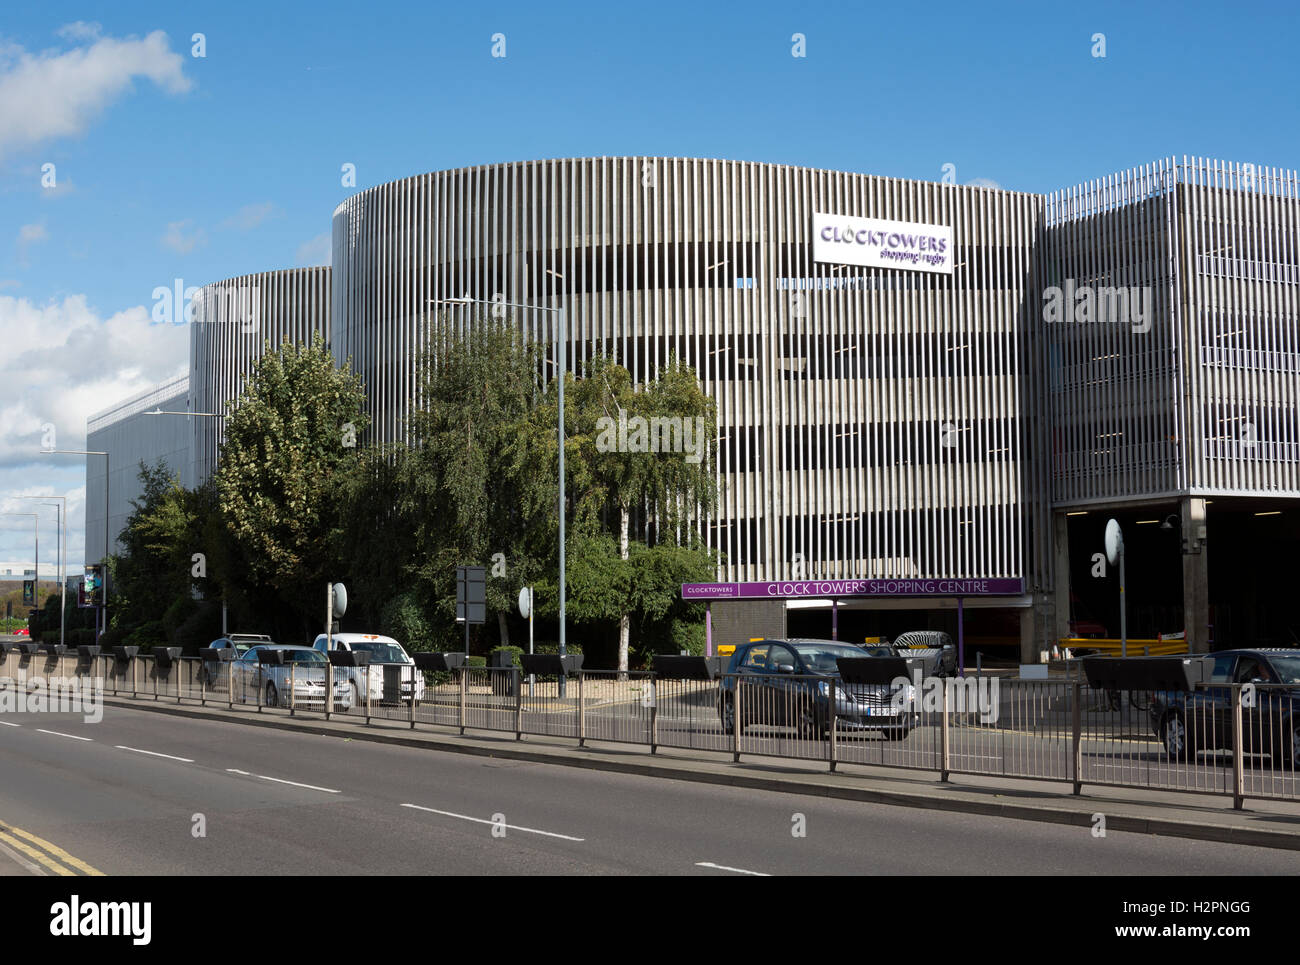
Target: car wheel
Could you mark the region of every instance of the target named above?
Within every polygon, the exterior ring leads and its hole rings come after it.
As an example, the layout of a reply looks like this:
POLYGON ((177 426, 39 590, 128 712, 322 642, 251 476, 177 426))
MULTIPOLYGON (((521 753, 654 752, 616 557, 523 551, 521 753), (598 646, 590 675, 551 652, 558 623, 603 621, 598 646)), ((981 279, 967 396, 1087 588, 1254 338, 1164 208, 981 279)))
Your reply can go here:
POLYGON ((818 724, 814 710, 806 706, 800 712, 798 731, 800 738, 807 740, 816 740, 825 739, 827 735, 826 729, 818 724))
POLYGON ((1176 761, 1194 760, 1195 756, 1191 743, 1191 737, 1181 713, 1173 712, 1165 719, 1162 729, 1162 740, 1169 758, 1176 761))
POLYGON ((1292 718, 1287 721, 1285 728, 1289 735, 1288 746, 1288 755, 1292 765, 1293 774, 1300 771, 1300 719, 1292 718))
POLYGON ((901 741, 906 739, 909 735, 912 729, 910 725, 906 725, 898 727, 885 729, 881 732, 885 740, 894 741, 901 741))
POLYGON ((265 695, 265 705, 269 707, 278 707, 278 692, 273 682, 268 682, 266 686, 265 695))

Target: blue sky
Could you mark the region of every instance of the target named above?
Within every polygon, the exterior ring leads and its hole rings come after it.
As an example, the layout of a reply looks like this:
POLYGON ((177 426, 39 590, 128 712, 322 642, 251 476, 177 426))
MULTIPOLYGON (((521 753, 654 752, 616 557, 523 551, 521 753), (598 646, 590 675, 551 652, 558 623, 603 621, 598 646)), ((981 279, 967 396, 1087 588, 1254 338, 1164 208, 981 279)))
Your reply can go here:
MULTIPOLYGON (((45 421, 57 426, 59 447, 80 447, 86 415, 183 368, 185 333, 149 326, 152 291, 179 278, 193 286, 252 271, 325 262, 331 210, 354 190, 423 171, 524 158, 637 154, 719 157, 804 165, 933 180, 951 163, 961 184, 983 179, 1013 190, 1048 191, 1174 153, 1300 168, 1297 15, 1287 4, 1081 3, 1051 7, 1017 3, 478 4, 226 3, 10 4, 0 18, 0 331, 7 396, 0 400, 0 493, 68 494, 72 512, 70 564, 80 564, 83 465, 33 457, 45 421), (339 183, 344 163, 356 165, 356 189, 339 183), (41 187, 42 165, 55 164, 56 188, 41 187), (506 57, 490 56, 495 32, 505 34, 506 57), (194 33, 205 35, 206 57, 190 56, 194 33), (795 32, 806 37, 806 57, 790 56, 795 32), (1092 56, 1095 33, 1105 34, 1106 57, 1092 56)), ((30 522, 0 518, 0 568, 30 555, 30 522)))

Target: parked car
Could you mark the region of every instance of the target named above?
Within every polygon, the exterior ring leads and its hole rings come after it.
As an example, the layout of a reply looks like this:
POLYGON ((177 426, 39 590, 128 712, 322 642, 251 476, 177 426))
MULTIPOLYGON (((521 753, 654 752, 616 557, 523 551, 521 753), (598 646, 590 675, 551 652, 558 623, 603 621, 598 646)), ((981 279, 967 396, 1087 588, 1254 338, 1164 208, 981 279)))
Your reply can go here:
MULTIPOLYGON (((260 703, 266 706, 300 706, 325 708, 328 661, 321 652, 309 647, 267 644, 250 647, 232 664, 233 699, 246 703, 260 703), (267 650, 285 651, 284 664, 278 665, 261 663, 260 653, 267 650)), ((345 711, 352 707, 352 690, 346 678, 335 676, 334 681, 334 710, 345 711)))
MULTIPOLYGON (((207 648, 216 650, 229 649, 234 650, 233 660, 244 654, 251 646, 273 644, 272 638, 262 634, 252 634, 234 633, 212 641, 207 648)), ((223 663, 215 661, 205 661, 200 671, 202 681, 210 686, 217 684, 224 685, 226 671, 223 663)))
POLYGON ((1194 761, 1198 752, 1233 748, 1232 684, 1251 683, 1261 685, 1254 691, 1253 706, 1242 705, 1243 750, 1300 768, 1300 650, 1280 648, 1224 650, 1213 654, 1214 662, 1210 683, 1191 692, 1158 691, 1151 695, 1149 710, 1151 727, 1162 742, 1170 759, 1194 761))
MULTIPOLYGON (((371 703, 407 704, 414 698, 417 705, 424 698, 425 686, 423 675, 415 666, 414 661, 397 640, 384 635, 347 632, 332 635, 333 649, 369 653, 369 667, 336 668, 335 673, 349 682, 355 706, 364 705, 367 680, 371 703)), ((323 634, 319 634, 312 647, 323 655, 332 639, 323 634)))
POLYGON ((719 711, 723 729, 729 732, 735 727, 735 695, 738 680, 742 681, 740 731, 752 726, 795 728, 803 737, 824 737, 829 733, 831 681, 835 681, 835 710, 837 731, 878 731, 887 739, 903 739, 919 721, 913 686, 845 684, 840 678, 837 662, 838 657, 863 658, 863 647, 845 643, 807 640, 756 640, 737 646, 726 673, 721 682, 719 711))
POLYGON ((904 632, 894 639, 893 646, 900 656, 924 658, 933 661, 934 675, 942 677, 957 675, 957 653, 951 637, 945 632, 929 630, 904 632))

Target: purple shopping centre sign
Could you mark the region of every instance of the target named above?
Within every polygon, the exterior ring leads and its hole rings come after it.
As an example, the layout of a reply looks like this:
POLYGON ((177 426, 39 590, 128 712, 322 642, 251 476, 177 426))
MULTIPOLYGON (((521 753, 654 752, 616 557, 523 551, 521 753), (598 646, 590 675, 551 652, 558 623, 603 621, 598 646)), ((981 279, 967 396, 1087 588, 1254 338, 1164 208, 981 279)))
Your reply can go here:
POLYGON ((735 583, 690 583, 682 585, 682 598, 689 600, 910 597, 944 596, 949 597, 1018 596, 1024 594, 1024 580, 1017 578, 968 579, 877 579, 855 580, 811 580, 735 583))

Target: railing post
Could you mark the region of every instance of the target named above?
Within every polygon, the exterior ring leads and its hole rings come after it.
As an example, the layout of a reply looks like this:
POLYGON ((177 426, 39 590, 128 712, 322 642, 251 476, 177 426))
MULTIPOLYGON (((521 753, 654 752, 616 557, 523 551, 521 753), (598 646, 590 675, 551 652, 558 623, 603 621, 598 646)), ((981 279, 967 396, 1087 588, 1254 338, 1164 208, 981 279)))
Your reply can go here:
MULTIPOLYGON (((409 711, 409 717, 410 729, 414 729, 416 722, 416 686, 415 673, 417 668, 412 664, 410 668, 412 672, 410 682, 411 686, 410 690, 409 711)), ((399 695, 400 693, 400 679, 399 681, 399 695)))
POLYGON ((1072 685, 1072 734, 1071 743, 1072 751, 1071 755, 1072 767, 1073 794, 1077 796, 1081 794, 1082 783, 1081 770, 1082 759, 1081 750, 1082 687, 1080 679, 1075 679, 1072 685))
POLYGON ((137 672, 137 665, 139 661, 138 655, 129 658, 129 662, 131 667, 132 685, 132 697, 138 697, 137 672))
POLYGON ((296 663, 291 661, 289 665, 290 669, 289 690, 290 688, 290 709, 291 717, 296 716, 296 663))
POLYGON ((837 763, 837 690, 838 678, 832 678, 829 684, 829 721, 828 725, 829 739, 829 770, 834 773, 837 763))
POLYGON ((579 669, 578 676, 578 746, 581 747, 585 746, 585 708, 584 691, 585 671, 579 669))
POLYGON ((365 685, 366 699, 365 724, 369 726, 372 710, 371 703, 370 666, 367 662, 365 670, 365 685))
POLYGON ((460 681, 459 708, 459 726, 460 734, 464 735, 466 728, 467 695, 468 683, 468 674, 470 669, 467 665, 458 669, 460 681))
POLYGON ((949 715, 948 694, 948 689, 946 685, 939 687, 941 694, 940 730, 941 782, 948 782, 950 777, 949 715))
POLYGON ((511 679, 514 686, 516 702, 515 705, 515 723, 516 741, 522 740, 522 717, 523 683, 521 675, 517 674, 512 670, 512 674, 511 679))
POLYGON ((333 665, 327 662, 325 670, 325 695, 324 700, 325 720, 330 720, 333 709, 333 665))
POLYGON ((1244 801, 1243 719, 1242 710, 1242 684, 1232 684, 1233 747, 1233 807, 1237 810, 1243 809, 1244 801))
POLYGON ((200 668, 199 681, 201 706, 206 708, 207 674, 207 670, 200 657, 200 668))
POLYGON ((657 751, 657 700, 658 696, 657 677, 652 673, 646 682, 650 689, 650 751, 653 756, 657 751))
POLYGON ((741 686, 742 680, 738 675, 734 680, 733 715, 733 762, 739 762, 741 755, 741 735, 742 731, 741 718, 742 709, 741 700, 741 686))
POLYGON ((153 693, 156 702, 159 698, 158 689, 158 682, 159 668, 156 654, 153 658, 153 693))
POLYGON ((227 675, 228 709, 233 711, 233 661, 226 661, 227 675))
POLYGON ((261 714, 264 694, 263 681, 263 668, 259 659, 258 666, 258 682, 256 690, 257 713, 261 714))

